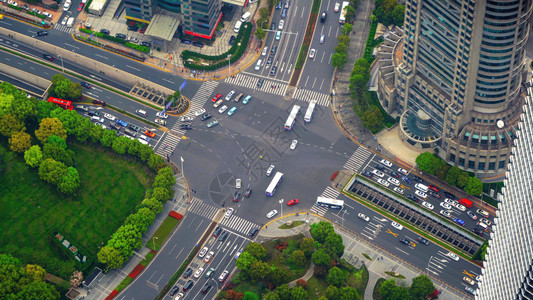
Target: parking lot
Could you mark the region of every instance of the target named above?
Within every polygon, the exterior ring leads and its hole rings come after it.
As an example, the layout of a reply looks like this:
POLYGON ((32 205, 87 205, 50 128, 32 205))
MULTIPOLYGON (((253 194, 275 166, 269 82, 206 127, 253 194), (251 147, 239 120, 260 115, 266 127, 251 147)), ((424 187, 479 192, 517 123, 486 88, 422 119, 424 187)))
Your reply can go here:
POLYGON ((428 232, 434 236, 456 247, 471 255, 477 251, 482 244, 482 238, 475 239, 467 236, 461 233, 454 228, 427 213, 422 213, 420 208, 413 208, 404 204, 385 195, 379 191, 361 182, 356 180, 348 190, 360 197, 368 200, 386 210, 428 232))

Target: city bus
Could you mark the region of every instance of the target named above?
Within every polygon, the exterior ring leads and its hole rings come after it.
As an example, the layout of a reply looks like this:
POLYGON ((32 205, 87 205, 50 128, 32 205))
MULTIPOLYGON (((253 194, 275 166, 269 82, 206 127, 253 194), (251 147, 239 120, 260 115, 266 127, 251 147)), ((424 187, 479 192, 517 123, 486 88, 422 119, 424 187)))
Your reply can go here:
POLYGON ((273 178, 271 182, 266 190, 266 195, 270 197, 272 197, 280 183, 282 182, 284 173, 278 172, 277 172, 273 178))
POLYGON ((61 99, 53 97, 49 97, 48 102, 54 103, 54 104, 59 106, 66 110, 73 110, 74 107, 73 106, 71 101, 61 99))
POLYGON ((317 102, 316 100, 312 100, 309 105, 304 117, 304 121, 308 123, 311 122, 313 113, 317 102))
POLYGON ((348 1, 344 1, 342 4, 341 8, 339 21, 340 25, 344 25, 346 21, 345 17, 347 12, 345 8, 349 5, 349 3, 348 1))
POLYGON ((297 115, 298 116, 300 108, 300 106, 296 105, 294 105, 288 118, 284 126, 285 130, 292 130, 292 128, 296 119, 297 115))
POLYGON ((318 196, 320 197, 317 197, 316 205, 323 207, 335 209, 342 209, 344 205, 344 201, 343 200, 339 200, 322 197, 318 196))

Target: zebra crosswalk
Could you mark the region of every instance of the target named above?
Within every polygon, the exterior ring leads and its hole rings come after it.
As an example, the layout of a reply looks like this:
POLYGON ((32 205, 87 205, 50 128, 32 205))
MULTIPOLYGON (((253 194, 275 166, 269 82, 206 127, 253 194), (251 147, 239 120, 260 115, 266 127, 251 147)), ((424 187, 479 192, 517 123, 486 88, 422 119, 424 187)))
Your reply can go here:
POLYGON ((221 221, 221 225, 241 233, 246 234, 253 228, 257 228, 261 227, 259 225, 235 215, 233 215, 229 218, 225 218, 221 221))
POLYGON ((312 100, 316 100, 318 105, 325 106, 329 106, 330 102, 330 95, 304 89, 297 89, 293 97, 295 99, 302 101, 309 102, 312 100))
POLYGON ((262 85, 258 90, 257 84, 260 78, 246 75, 239 73, 231 77, 226 77, 225 82, 233 85, 242 86, 247 88, 254 89, 265 92, 281 96, 284 94, 288 85, 275 81, 265 79, 262 85))
POLYGON ((195 197, 192 197, 190 205, 188 209, 188 212, 196 214, 201 216, 209 220, 212 220, 216 214, 218 210, 219 209, 215 207, 206 203, 195 197))
POLYGON ((71 33, 73 28, 69 28, 65 25, 62 25, 57 23, 54 25, 54 29, 58 30, 59 31, 65 32, 70 34, 71 33))
POLYGON ((369 158, 372 159, 375 155, 373 152, 364 147, 359 147, 352 155, 348 161, 344 164, 344 168, 355 172, 359 172, 361 168, 369 159, 369 158))
MULTIPOLYGON (((339 191, 329 186, 328 185, 321 195, 321 197, 332 199, 337 199, 340 193, 339 191)), ((315 204, 310 210, 314 213, 320 215, 318 216, 322 216, 327 212, 327 208, 319 206, 315 204)))
POLYGON ((171 154, 175 147, 177 146, 185 132, 184 130, 179 129, 171 134, 167 132, 164 135, 161 143, 159 143, 155 153, 164 157, 171 154))

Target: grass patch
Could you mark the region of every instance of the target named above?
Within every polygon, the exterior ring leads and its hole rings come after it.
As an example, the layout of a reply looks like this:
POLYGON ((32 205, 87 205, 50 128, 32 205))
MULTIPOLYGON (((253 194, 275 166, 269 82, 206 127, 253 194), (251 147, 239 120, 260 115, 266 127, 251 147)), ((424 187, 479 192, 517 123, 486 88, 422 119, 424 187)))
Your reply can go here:
POLYGON ((347 284, 352 287, 356 289, 361 299, 363 299, 365 290, 367 286, 369 278, 369 274, 367 269, 365 265, 363 264, 362 268, 358 270, 354 268, 352 268, 356 270, 353 270, 350 274, 347 279, 347 284))
POLYGON ((52 231, 56 229, 81 244, 78 246, 88 251, 87 256, 96 257, 99 247, 107 242, 109 238, 142 200, 146 189, 150 186, 152 174, 140 164, 126 160, 100 147, 80 145, 68 145, 75 153, 76 166, 81 178, 80 195, 66 198, 52 186, 39 178, 38 171, 27 166, 21 156, 7 150, 5 144, 0 144, 0 188, 2 192, 0 196, 0 228, 2 232, 0 239, 0 252, 11 253, 25 264, 30 263, 40 265, 49 272, 62 278, 69 278, 75 268, 75 261, 62 256, 60 249, 53 245, 50 240, 52 231))
POLYGON ((167 216, 165 220, 163 221, 158 229, 151 238, 149 243, 145 246, 152 250, 157 251, 158 251, 167 238, 176 226, 178 223, 180 221, 172 217, 167 216), (154 243, 155 245, 155 250, 154 247, 154 243))
POLYGON ((147 266, 150 261, 154 258, 156 254, 152 253, 154 252, 149 252, 145 257, 145 259, 139 263, 145 267, 147 266))
POLYGON ((264 261, 270 264, 277 266, 285 266, 291 270, 293 274, 289 281, 295 280, 299 278, 305 274, 310 264, 303 266, 299 266, 295 264, 288 258, 292 252, 298 249, 301 242, 304 237, 302 234, 299 234, 294 236, 269 241, 263 244, 264 247, 267 251, 266 259, 264 261), (278 241, 286 242, 288 247, 281 252, 274 247, 278 241))
POLYGON ((405 276, 402 275, 398 273, 387 271, 385 271, 386 274, 392 277, 401 279, 405 279, 405 276))
POLYGON ((117 290, 119 292, 122 290, 133 281, 133 278, 132 278, 128 276, 114 289, 117 290))
POLYGON ((384 281, 387 281, 383 278, 379 278, 376 283, 376 284, 373 289, 373 296, 372 294, 373 300, 382 300, 382 297, 381 297, 379 292, 381 285, 384 281))
POLYGON ((308 285, 308 299, 316 300, 323 296, 325 297, 328 284, 323 280, 319 279, 315 276, 313 276, 307 281, 308 285))
POLYGON ((290 229, 301 225, 305 222, 301 221, 292 221, 290 225, 284 224, 278 227, 281 229, 290 229))
POLYGON ((371 261, 373 261, 373 260, 370 256, 365 253, 362 253, 363 256, 367 259, 371 261))

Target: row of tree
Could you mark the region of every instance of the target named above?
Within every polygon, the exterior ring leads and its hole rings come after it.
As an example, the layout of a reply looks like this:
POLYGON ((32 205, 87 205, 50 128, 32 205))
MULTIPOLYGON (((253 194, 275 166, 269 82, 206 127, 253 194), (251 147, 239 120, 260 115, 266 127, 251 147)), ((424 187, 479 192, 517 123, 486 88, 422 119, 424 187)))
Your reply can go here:
POLYGON ((416 158, 416 162, 420 170, 428 174, 437 176, 440 179, 445 181, 449 184, 460 188, 470 195, 475 196, 479 196, 483 191, 483 184, 480 179, 474 176, 470 176, 469 173, 456 166, 452 166, 445 162, 444 160, 429 152, 423 152, 416 158))
POLYGON ((349 35, 353 29, 353 24, 345 23, 341 30, 341 35, 337 36, 338 44, 335 48, 335 52, 332 56, 332 65, 338 69, 342 69, 347 61, 347 55, 350 42, 349 35))
POLYGON ((412 279, 411 287, 407 287, 403 285, 397 285, 394 278, 389 279, 383 282, 378 290, 382 300, 411 300, 424 299, 435 291, 435 287, 431 280, 425 275, 421 275, 412 279))
POLYGON ((24 267, 18 258, 16 258, 9 254, 0 254, 0 299, 21 299, 48 300, 59 299, 60 296, 57 290, 52 285, 45 283, 46 272, 41 266, 28 264, 24 267))
POLYGON ((101 248, 97 255, 99 262, 107 265, 107 267, 112 269, 119 268, 133 255, 133 250, 138 249, 142 247, 142 236, 153 222, 157 214, 162 212, 164 203, 173 196, 173 192, 172 187, 176 182, 172 169, 169 167, 164 167, 159 170, 151 189, 147 190, 146 197, 136 209, 136 212, 129 216, 121 227, 119 227, 105 246, 101 248))

